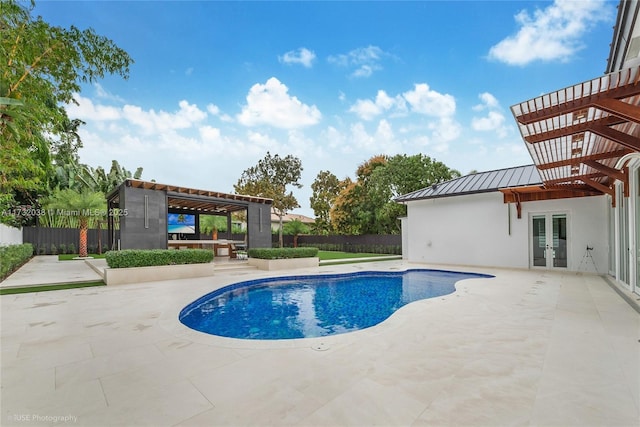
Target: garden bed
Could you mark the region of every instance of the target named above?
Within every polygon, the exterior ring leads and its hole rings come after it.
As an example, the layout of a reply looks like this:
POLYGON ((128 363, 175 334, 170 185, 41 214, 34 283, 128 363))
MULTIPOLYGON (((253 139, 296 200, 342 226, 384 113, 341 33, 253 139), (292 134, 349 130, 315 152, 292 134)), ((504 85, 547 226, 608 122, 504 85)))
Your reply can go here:
POLYGON ((305 258, 295 258, 273 259, 248 258, 248 264, 256 267, 261 270, 279 270, 303 268, 315 267, 319 266, 319 257, 309 257, 305 258))
POLYGON ((214 263, 202 263, 198 264, 187 264, 122 268, 104 268, 104 280, 107 285, 116 285, 157 281, 192 278, 212 276, 214 273, 214 263))

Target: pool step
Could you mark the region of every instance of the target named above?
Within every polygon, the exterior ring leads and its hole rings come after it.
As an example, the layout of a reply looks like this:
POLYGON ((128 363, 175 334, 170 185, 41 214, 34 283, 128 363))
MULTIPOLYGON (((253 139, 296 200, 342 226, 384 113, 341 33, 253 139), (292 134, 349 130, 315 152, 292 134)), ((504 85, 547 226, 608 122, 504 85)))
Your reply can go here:
POLYGON ((257 266, 250 265, 245 261, 231 261, 227 262, 214 262, 214 271, 218 272, 239 271, 246 271, 257 270, 257 266))

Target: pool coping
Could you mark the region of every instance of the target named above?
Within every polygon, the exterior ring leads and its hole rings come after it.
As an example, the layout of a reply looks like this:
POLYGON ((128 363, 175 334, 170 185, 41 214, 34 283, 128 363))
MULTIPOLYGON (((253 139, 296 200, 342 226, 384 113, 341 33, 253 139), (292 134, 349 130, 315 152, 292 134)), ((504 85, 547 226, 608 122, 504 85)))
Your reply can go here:
MULTIPOLYGON (((387 331, 399 328, 410 320, 412 310, 424 309, 423 306, 456 297, 472 283, 480 284, 483 280, 491 280, 495 277, 486 277, 468 278, 457 281, 454 285, 455 291, 446 295, 414 301, 401 307, 380 323, 364 329, 339 334, 320 337, 268 340, 245 339, 224 337, 197 331, 186 326, 179 320, 179 316, 183 309, 205 295, 236 283, 271 278, 297 276, 318 276, 335 274, 316 270, 315 272, 308 272, 297 274, 287 274, 281 271, 264 277, 256 277, 252 279, 233 281, 214 286, 207 292, 194 297, 180 295, 181 299, 175 298, 171 305, 166 307, 158 319, 159 325, 166 331, 177 338, 183 339, 202 344, 233 349, 273 349, 310 348, 320 351, 333 347, 347 345, 362 339, 373 338, 387 331)), ((479 271, 459 271, 447 269, 410 265, 404 265, 393 271, 428 270, 493 275, 479 271)), ((386 269, 364 268, 357 271, 338 273, 337 274, 347 274, 373 272, 390 272, 386 269)))

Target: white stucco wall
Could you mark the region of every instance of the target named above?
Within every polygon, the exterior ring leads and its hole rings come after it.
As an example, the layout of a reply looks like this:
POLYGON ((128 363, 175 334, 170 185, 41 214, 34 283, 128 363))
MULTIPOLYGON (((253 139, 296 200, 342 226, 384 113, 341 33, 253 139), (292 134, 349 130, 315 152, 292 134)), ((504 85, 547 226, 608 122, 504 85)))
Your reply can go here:
MULTIPOLYGON (((591 252, 600 273, 605 273, 607 269, 608 237, 606 200, 605 196, 522 203, 522 217, 518 220, 515 204, 508 205, 503 203, 503 195, 499 192, 486 193, 417 201, 408 203, 408 216, 406 223, 407 243, 406 252, 409 261, 442 264, 506 267, 513 268, 529 268, 529 241, 530 215, 534 213, 549 213, 556 212, 568 214, 568 269, 573 272, 578 270, 587 245, 595 249, 591 252)), ((592 273, 593 268, 589 260, 592 273)))
POLYGON ((4 224, 0 224, 0 246, 6 246, 16 244, 23 244, 22 232, 22 228, 18 228, 10 227, 4 224))

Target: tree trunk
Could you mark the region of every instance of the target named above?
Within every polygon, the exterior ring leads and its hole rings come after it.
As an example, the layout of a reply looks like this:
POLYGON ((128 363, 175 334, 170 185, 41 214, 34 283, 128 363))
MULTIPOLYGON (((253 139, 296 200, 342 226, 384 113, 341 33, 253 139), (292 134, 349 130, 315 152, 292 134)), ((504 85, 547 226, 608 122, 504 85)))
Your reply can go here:
POLYGON ((87 228, 88 224, 86 219, 80 219, 80 225, 79 248, 79 257, 88 257, 87 242, 87 228))
POLYGON ((101 222, 103 222, 99 220, 97 221, 98 239, 98 254, 102 254, 102 249, 101 230, 101 222))
POLYGON ((283 246, 283 216, 281 213, 279 216, 279 247, 282 248, 283 246))

